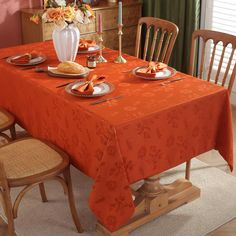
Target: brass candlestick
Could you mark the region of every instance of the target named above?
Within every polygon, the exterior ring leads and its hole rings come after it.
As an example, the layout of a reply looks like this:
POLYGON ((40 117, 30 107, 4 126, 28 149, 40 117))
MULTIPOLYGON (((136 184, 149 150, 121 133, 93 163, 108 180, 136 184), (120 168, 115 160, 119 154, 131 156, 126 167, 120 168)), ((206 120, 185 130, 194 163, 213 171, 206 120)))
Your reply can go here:
POLYGON ((98 33, 99 37, 99 55, 97 59, 97 63, 104 63, 108 61, 103 57, 102 53, 103 47, 103 42, 102 33, 100 33, 102 32, 98 33))
POLYGON ((117 63, 125 63, 127 62, 126 59, 125 60, 122 56, 122 37, 123 33, 122 31, 123 25, 121 24, 118 25, 118 29, 119 45, 119 55, 115 60, 114 62, 117 63))

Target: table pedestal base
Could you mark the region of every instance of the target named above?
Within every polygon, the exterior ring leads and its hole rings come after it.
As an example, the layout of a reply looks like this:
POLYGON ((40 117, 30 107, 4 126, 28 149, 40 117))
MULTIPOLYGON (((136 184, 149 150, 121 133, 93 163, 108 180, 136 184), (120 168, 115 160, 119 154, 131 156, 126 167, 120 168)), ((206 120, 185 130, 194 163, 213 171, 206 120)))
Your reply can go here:
POLYGON ((134 203, 135 205, 135 211, 131 219, 123 226, 114 232, 110 232, 106 227, 99 223, 97 223, 96 231, 100 233, 105 236, 128 236, 131 231, 163 214, 164 214, 180 206, 196 199, 200 197, 200 189, 195 186, 193 186, 191 182, 185 179, 179 179, 168 185, 163 185, 159 183, 159 176, 157 175, 144 180, 146 181, 144 183, 138 190, 132 192, 135 197, 134 203))

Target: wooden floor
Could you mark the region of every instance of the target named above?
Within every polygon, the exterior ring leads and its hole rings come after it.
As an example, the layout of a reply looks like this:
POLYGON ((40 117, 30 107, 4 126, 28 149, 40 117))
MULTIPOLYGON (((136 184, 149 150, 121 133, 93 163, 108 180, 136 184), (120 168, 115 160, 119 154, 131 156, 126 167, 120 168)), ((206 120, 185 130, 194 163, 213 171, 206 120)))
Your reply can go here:
POLYGON ((236 219, 233 219, 233 220, 222 226, 216 230, 206 236, 235 236, 236 234, 236 219))
MULTIPOLYGON (((212 166, 214 166, 235 176, 236 178, 236 148, 234 148, 234 159, 235 157, 234 164, 234 172, 230 173, 229 169, 226 163, 217 153, 218 152, 210 152, 209 155, 204 155, 204 157, 200 157, 199 159, 204 162, 212 166)), ((209 234, 206 236, 236 236, 236 218, 222 226, 209 234)), ((7 236, 7 227, 5 222, 0 218, 0 236, 7 236)), ((236 147, 236 107, 234 107, 233 110, 233 116, 234 134, 234 147, 236 147)))

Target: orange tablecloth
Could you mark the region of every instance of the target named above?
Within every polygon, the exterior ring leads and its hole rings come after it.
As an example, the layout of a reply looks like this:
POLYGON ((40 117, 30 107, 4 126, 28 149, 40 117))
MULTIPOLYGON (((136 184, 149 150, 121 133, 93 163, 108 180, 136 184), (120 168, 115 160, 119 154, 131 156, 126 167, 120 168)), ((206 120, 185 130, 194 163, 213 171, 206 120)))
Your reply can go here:
MULTIPOLYGON (((104 96, 107 98, 112 96, 123 95, 122 99, 108 102, 93 106, 89 104, 99 98, 88 99, 75 97, 66 93, 62 87, 57 90, 56 86, 71 80, 50 77, 45 73, 36 73, 32 70, 21 70, 17 67, 7 64, 4 59, 0 60, 0 105, 10 110, 17 118, 20 123, 35 137, 46 139, 56 144, 68 152, 71 156, 72 163, 82 171, 94 179, 94 184, 90 196, 90 207, 102 223, 111 230, 115 230, 130 218, 134 210, 131 192, 129 186, 133 182, 167 170, 211 149, 219 150, 232 169, 233 164, 232 139, 232 126, 230 104, 227 90, 223 88, 178 72, 174 77, 182 77, 186 79, 161 87, 159 81, 148 81, 136 78, 130 74, 121 72, 146 63, 144 61, 125 55, 128 61, 126 64, 116 64, 112 62, 117 56, 117 52, 107 49, 108 53, 103 55, 109 60, 108 64, 99 64, 93 73, 106 75, 108 81, 115 85, 116 89, 112 94, 104 96)), ((58 64, 51 41, 0 50, 0 57, 33 50, 37 50, 47 55, 48 59, 43 65, 54 65, 58 64)), ((85 64, 85 54, 77 57, 79 63, 85 64)))

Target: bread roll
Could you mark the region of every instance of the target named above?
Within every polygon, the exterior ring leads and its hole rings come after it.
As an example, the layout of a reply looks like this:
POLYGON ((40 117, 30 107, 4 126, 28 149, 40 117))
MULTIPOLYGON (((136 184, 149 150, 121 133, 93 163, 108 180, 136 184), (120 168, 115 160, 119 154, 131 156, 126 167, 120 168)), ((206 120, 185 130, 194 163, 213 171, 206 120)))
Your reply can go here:
POLYGON ((75 62, 69 61, 65 61, 61 63, 57 66, 58 71, 65 73, 72 74, 80 74, 85 72, 85 68, 81 65, 75 62))

